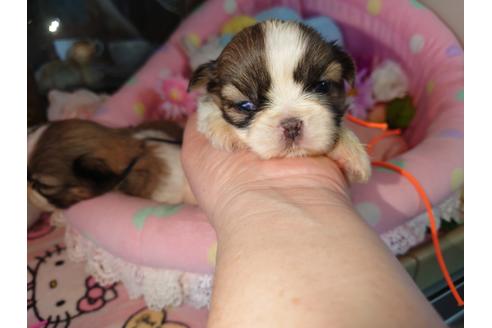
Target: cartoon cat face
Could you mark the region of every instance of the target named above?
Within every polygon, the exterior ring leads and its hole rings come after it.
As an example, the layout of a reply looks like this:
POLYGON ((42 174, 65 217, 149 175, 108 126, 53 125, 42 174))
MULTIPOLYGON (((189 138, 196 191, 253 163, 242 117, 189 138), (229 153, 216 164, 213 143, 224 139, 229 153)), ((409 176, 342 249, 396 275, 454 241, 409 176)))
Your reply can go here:
POLYGON ((91 277, 87 277, 82 264, 78 265, 66 265, 68 260, 64 247, 56 245, 53 249, 47 250, 44 255, 37 258, 38 260, 34 269, 28 267, 29 276, 28 289, 28 309, 32 308, 36 317, 40 321, 46 321, 46 327, 54 327, 58 325, 67 327, 73 319, 85 313, 95 311, 103 307, 105 303, 116 298, 117 295, 114 284, 107 287, 102 287, 91 277))

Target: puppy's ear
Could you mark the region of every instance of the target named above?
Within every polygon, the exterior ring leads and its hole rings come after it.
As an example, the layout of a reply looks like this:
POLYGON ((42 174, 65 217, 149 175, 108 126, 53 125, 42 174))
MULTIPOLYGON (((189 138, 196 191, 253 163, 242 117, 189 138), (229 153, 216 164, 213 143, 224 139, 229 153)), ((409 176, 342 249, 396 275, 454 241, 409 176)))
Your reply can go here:
POLYGON ((331 44, 333 51, 334 59, 340 63, 342 67, 342 78, 349 83, 352 87, 354 86, 356 67, 354 62, 351 56, 347 53, 338 45, 333 42, 331 44))
POLYGON ((216 61, 215 60, 202 64, 196 68, 191 77, 189 83, 188 87, 188 91, 194 90, 194 89, 205 86, 211 81, 215 79, 216 73, 216 61))
POLYGON ((96 157, 87 154, 81 156, 74 160, 72 164, 72 169, 75 176, 101 185, 111 184, 115 183, 118 179, 118 175, 114 172, 111 169, 104 159, 96 157))

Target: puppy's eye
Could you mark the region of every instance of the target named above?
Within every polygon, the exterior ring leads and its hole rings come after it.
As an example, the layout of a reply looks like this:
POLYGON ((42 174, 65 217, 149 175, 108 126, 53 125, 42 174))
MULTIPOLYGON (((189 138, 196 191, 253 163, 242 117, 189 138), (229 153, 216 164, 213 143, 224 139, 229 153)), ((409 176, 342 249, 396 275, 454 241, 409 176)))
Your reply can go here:
POLYGON ((256 110, 256 106, 250 101, 243 101, 235 104, 235 107, 240 110, 245 111, 252 111, 256 110))
POLYGON ((320 81, 315 85, 314 86, 312 90, 317 93, 328 93, 332 87, 333 83, 332 82, 327 80, 322 80, 324 81, 320 81))

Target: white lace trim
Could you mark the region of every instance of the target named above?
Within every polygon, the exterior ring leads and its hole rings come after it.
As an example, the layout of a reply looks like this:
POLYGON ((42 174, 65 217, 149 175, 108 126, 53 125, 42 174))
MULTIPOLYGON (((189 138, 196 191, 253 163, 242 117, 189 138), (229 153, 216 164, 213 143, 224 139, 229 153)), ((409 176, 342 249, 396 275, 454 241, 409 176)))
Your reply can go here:
POLYGON ((454 221, 458 223, 464 223, 464 191, 462 190, 457 192, 451 197, 444 202, 440 207, 441 213, 440 217, 444 220, 449 221, 454 221))
MULTIPOLYGON (((429 223, 427 212, 425 210, 423 213, 392 230, 381 234, 381 238, 395 255, 401 255, 407 252, 410 248, 415 246, 424 241, 429 223)), ((441 219, 448 221, 454 220, 461 223, 463 219, 463 201, 461 192, 457 192, 439 206, 432 208, 438 229, 440 228, 441 219)))
POLYGON ((65 240, 69 259, 77 262, 86 261, 86 271, 94 277, 97 282, 105 285, 121 281, 127 289, 128 295, 132 299, 142 296, 149 308, 156 310, 171 306, 179 306, 185 303, 197 308, 208 306, 212 288, 212 274, 197 274, 174 270, 159 269, 132 264, 110 254, 82 236, 68 225, 66 229, 65 240))
MULTIPOLYGON (((134 299, 142 296, 150 309, 158 310, 170 306, 178 306, 185 303, 197 308, 208 307, 211 296, 213 278, 211 274, 197 274, 174 270, 160 269, 132 264, 110 254, 82 236, 67 224, 65 239, 69 259, 77 262, 86 261, 86 271, 94 277, 101 284, 109 284, 121 281, 126 288, 130 298, 134 299)), ((424 240, 429 223, 426 211, 420 215, 400 226, 381 235, 382 239, 395 255, 401 255, 424 240)), ((440 217, 447 219, 456 218, 456 214, 462 213, 462 200, 461 195, 457 193, 434 209, 437 225, 440 226, 440 217)), ((59 225, 65 221, 60 211, 53 220, 59 225)))

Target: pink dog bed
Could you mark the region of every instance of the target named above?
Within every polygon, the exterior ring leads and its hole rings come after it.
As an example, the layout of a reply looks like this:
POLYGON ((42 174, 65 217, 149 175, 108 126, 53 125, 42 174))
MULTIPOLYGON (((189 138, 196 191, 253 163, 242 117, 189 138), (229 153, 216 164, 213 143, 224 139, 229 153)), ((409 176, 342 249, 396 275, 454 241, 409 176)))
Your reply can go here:
MULTIPOLYGON (((411 127, 403 134, 410 150, 391 159, 392 163, 404 168, 415 176, 426 190, 438 216, 451 212, 456 206, 456 195, 463 185, 463 50, 454 36, 434 14, 416 1, 376 0, 286 0, 280 1, 212 0, 207 2, 183 23, 168 41, 128 83, 95 113, 93 119, 112 126, 127 126, 155 117, 156 109, 167 96, 156 92, 156 85, 165 79, 173 79, 177 86, 182 88, 191 71, 181 45, 182 39, 187 38, 196 42, 217 34, 225 21, 236 15, 251 15, 273 6, 288 6, 306 17, 325 15, 336 21, 343 32, 346 47, 359 63, 367 63, 376 58, 390 58, 400 63, 410 79, 410 91, 417 105, 417 113, 411 127)), ((67 223, 67 245, 71 259, 86 260, 88 270, 103 284, 122 280, 132 297, 143 295, 148 305, 155 308, 186 302, 198 307, 206 305, 209 298, 215 259, 216 241, 214 232, 203 213, 198 208, 187 206, 170 206, 117 194, 109 194, 102 197, 81 203, 63 213, 67 223)), ((369 184, 353 186, 351 190, 354 205, 364 218, 378 233, 395 254, 401 254, 424 239, 428 216, 421 200, 411 184, 401 176, 385 169, 375 169, 369 184)), ((173 102, 183 99, 169 94, 171 114, 173 102)))

